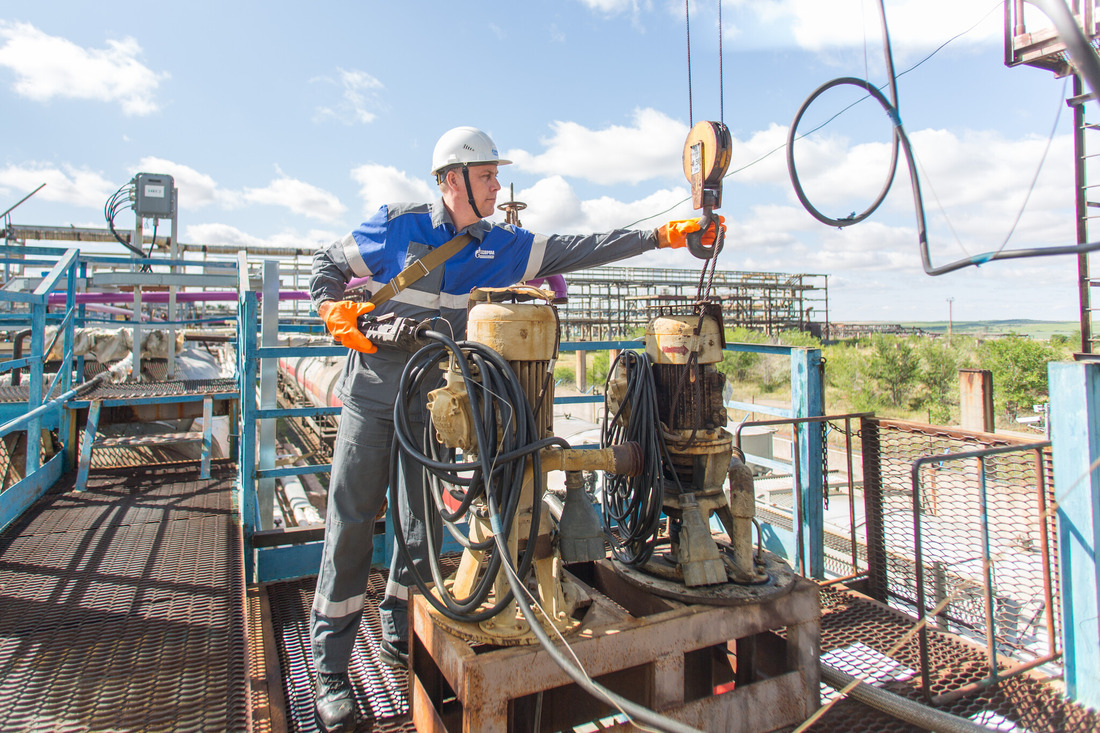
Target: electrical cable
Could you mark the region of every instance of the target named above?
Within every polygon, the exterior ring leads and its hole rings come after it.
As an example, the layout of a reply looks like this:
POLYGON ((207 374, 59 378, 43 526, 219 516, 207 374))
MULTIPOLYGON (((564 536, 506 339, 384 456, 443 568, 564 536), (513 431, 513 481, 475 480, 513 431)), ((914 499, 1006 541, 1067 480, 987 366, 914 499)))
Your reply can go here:
POLYGON ((652 364, 647 354, 624 349, 610 367, 605 386, 605 403, 616 369, 622 368, 627 387, 613 416, 605 411, 601 437, 601 448, 634 441, 641 446, 644 463, 641 473, 632 477, 615 474, 605 474, 602 490, 603 524, 613 553, 618 560, 628 565, 644 565, 652 557, 663 511, 663 488, 666 476, 671 476, 678 483, 660 426, 652 364))
MULTIPOLYGON (((416 586, 441 614, 456 621, 478 622, 498 615, 512 600, 511 592, 484 608, 504 557, 494 551, 492 539, 472 543, 455 525, 476 516, 485 519, 474 502, 480 499, 504 517, 502 526, 508 534, 519 508, 526 464, 530 459, 536 480, 541 480, 540 449, 555 445, 568 448, 568 441, 555 437, 539 439, 533 411, 513 370, 501 356, 483 344, 468 341, 456 342, 436 331, 426 331, 423 336, 432 342, 412 355, 401 378, 394 410, 395 441, 391 456, 391 477, 402 477, 409 470, 421 470, 425 480, 421 489, 425 516, 428 565, 435 588, 434 593, 413 562, 402 530, 395 533, 397 545, 408 560, 408 566, 416 586), (460 371, 466 386, 476 442, 476 461, 455 461, 455 450, 442 446, 429 419, 418 436, 414 432, 409 410, 439 378, 439 366, 449 359, 460 371), (441 553, 439 520, 464 548, 488 554, 488 563, 477 584, 465 598, 455 598, 444 585, 439 559, 441 553), (448 508, 447 500, 458 500, 457 508, 448 508), (459 492, 449 487, 464 487, 459 492)), ((520 553, 517 571, 524 578, 531 569, 537 548, 540 510, 537 490, 533 498, 531 526, 525 549, 520 553)), ((396 527, 403 527, 397 493, 399 479, 390 481, 390 505, 396 527)))
POLYGON ((118 242, 139 257, 144 257, 143 248, 123 239, 114 226, 114 219, 118 212, 126 208, 130 208, 135 198, 135 178, 122 186, 108 198, 104 210, 105 218, 111 233, 118 242))
MULTIPOLYGON (((544 650, 566 674, 591 695, 612 705, 631 718, 668 733, 701 733, 697 729, 648 709, 608 689, 594 680, 578 665, 566 658, 542 627, 527 600, 526 591, 518 575, 511 567, 507 567, 505 575, 512 593, 532 632, 544 650)), ((493 507, 492 495, 490 492, 490 521, 499 554, 506 554, 505 537, 499 514, 493 507)))
MULTIPOLYGON (((887 99, 879 89, 866 80, 853 77, 843 77, 831 80, 815 89, 798 110, 788 132, 787 147, 788 172, 797 197, 809 213, 827 225, 843 228, 862 221, 875 211, 887 194, 895 177, 897 164, 897 147, 900 146, 908 166, 917 225, 918 243, 923 269, 929 276, 937 276, 969 266, 979 266, 993 260, 1014 259, 1084 253, 1100 249, 1100 241, 1075 245, 1005 250, 1003 245, 998 250, 968 257, 940 266, 933 266, 930 255, 926 220, 917 165, 908 136, 902 123, 897 101, 897 76, 894 72, 888 28, 883 0, 878 0, 882 24, 884 52, 891 89, 891 100, 887 99), (803 190, 794 161, 794 142, 797 138, 798 125, 809 106, 826 91, 845 84, 861 88, 885 110, 893 123, 894 150, 891 157, 890 171, 886 183, 876 199, 862 214, 839 218, 828 217, 813 206, 803 190)), ((1100 88, 1100 60, 1086 43, 1092 64, 1085 64, 1086 74, 1091 66, 1095 65, 1097 88, 1100 88)), ((1059 2, 1043 2, 1039 0, 1027 0, 1046 10, 1046 6, 1063 5, 1059 2)), ((1066 40, 1067 46, 1072 50, 1076 47, 1066 40)), ((1083 49, 1077 48, 1078 56, 1083 49)), ((1090 76, 1090 84, 1095 80, 1090 76)))

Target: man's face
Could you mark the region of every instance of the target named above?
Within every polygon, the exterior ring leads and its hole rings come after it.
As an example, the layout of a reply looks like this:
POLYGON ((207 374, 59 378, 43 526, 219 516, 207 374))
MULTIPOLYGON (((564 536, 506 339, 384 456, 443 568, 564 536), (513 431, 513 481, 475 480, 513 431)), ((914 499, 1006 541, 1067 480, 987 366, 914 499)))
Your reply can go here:
MULTIPOLYGON (((497 194, 501 187, 497 179, 498 168, 497 164, 483 164, 469 167, 470 191, 479 212, 484 216, 489 216, 494 210, 497 194)), ((456 171, 461 198, 466 199, 465 184, 462 178, 461 170, 456 171)))

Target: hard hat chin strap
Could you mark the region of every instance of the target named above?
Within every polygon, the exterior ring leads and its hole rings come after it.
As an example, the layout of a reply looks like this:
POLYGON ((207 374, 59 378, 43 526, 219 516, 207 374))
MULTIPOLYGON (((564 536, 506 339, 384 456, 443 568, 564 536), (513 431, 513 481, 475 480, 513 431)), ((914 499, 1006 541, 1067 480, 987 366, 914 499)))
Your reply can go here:
POLYGON ((462 171, 469 203, 471 208, 477 217, 481 219, 485 217, 478 209, 475 203, 471 188, 468 170, 468 165, 463 164, 462 171))

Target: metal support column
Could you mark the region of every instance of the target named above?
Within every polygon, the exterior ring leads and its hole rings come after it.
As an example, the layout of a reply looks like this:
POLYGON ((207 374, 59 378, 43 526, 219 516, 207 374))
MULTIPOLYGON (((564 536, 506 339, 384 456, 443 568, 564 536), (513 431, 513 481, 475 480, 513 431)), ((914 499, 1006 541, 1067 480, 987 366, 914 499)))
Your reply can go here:
MULTIPOLYGON (((260 347, 274 347, 278 345, 279 261, 270 259, 263 262, 260 347)), ((276 440, 276 418, 264 418, 259 421, 258 438, 258 460, 260 470, 275 468, 276 440)), ((260 396, 259 403, 261 409, 272 409, 276 407, 277 359, 269 358, 261 360, 258 366, 260 378, 260 396)), ((259 478, 257 488, 259 515, 259 529, 269 529, 273 527, 275 478, 259 478)))
POLYGON ((1100 659, 1096 652, 1100 641, 1100 583, 1096 553, 1100 538, 1100 363, 1079 362, 1075 363, 1051 363, 1048 368, 1050 396, 1050 421, 1058 527, 1063 617, 1062 625, 1066 692, 1071 699, 1093 708, 1100 708, 1100 659))
MULTIPOLYGON (((798 451, 801 502, 797 508, 797 520, 801 526, 802 545, 799 549, 798 570, 809 577, 824 579, 824 532, 822 450, 822 430, 819 424, 792 425, 793 437, 797 439, 792 443, 793 449, 798 451), (797 440, 800 431, 803 439, 797 440)), ((823 362, 820 349, 801 348, 791 350, 792 417, 799 418, 824 416, 823 362)))
MULTIPOLYGON (((1087 155, 1085 135, 1088 125, 1085 118, 1085 108, 1086 98, 1082 97, 1083 89, 1080 77, 1075 75, 1073 79, 1073 98, 1068 102, 1073 109, 1074 130, 1075 219, 1076 223, 1076 241, 1078 245, 1089 242, 1089 216, 1088 187, 1086 163, 1087 155)), ((1079 300, 1079 318, 1081 333, 1080 349, 1082 353, 1093 353, 1091 285, 1088 253, 1081 253, 1077 255, 1079 300)))
POLYGON ((239 414, 238 467, 240 482, 242 529, 244 537, 246 583, 253 583, 256 574, 255 555, 252 549, 252 538, 257 529, 258 509, 256 498, 256 432, 257 338, 255 326, 257 316, 256 294, 249 290, 247 256, 243 251, 238 257, 239 294, 238 299, 238 379, 240 410, 239 414))

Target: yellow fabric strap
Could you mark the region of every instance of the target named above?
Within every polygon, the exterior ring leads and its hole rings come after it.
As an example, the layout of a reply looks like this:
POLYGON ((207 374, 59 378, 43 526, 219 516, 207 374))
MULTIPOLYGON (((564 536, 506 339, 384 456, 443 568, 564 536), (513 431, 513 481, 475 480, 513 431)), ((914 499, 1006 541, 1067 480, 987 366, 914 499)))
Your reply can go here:
POLYGON ((458 236, 429 252, 404 269, 388 283, 371 297, 370 302, 377 307, 392 298, 448 259, 468 244, 474 238, 467 234, 458 236))

